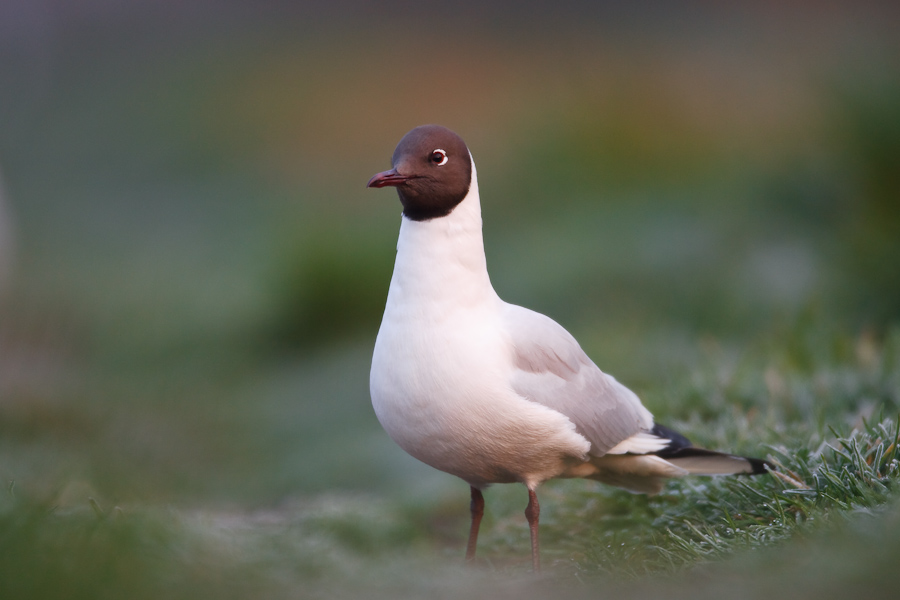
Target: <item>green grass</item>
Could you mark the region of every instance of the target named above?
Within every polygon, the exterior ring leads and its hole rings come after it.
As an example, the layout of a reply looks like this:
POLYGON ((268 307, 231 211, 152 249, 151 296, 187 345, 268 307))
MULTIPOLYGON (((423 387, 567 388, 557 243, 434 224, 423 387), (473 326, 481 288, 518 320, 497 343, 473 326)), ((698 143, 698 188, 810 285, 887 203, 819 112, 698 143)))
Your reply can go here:
MULTIPOLYGON (((780 358, 750 350, 739 365, 699 364, 676 391, 664 390, 668 404, 662 413, 702 444, 766 456, 777 465, 779 475, 748 478, 690 478, 672 482, 656 497, 637 496, 584 481, 553 481, 542 488, 542 539, 546 571, 538 583, 530 584, 527 531, 522 514, 525 496, 522 486, 497 486, 487 492, 488 512, 480 544, 478 566, 462 572, 460 562, 467 519, 464 487, 405 501, 402 494, 324 494, 261 508, 160 508, 141 502, 114 505, 80 488, 40 499, 11 483, 0 507, 1 588, 5 597, 189 597, 196 595, 236 598, 265 593, 270 597, 351 597, 362 592, 379 598, 394 593, 418 595, 441 580, 444 593, 464 594, 472 583, 448 583, 462 575, 499 594, 506 588, 552 591, 579 583, 584 591, 615 586, 630 598, 644 585, 664 585, 675 595, 686 595, 698 573, 707 573, 710 590, 718 584, 717 572, 737 572, 749 579, 760 576, 756 562, 810 552, 820 538, 825 547, 815 549, 817 563, 800 561, 802 570, 778 577, 812 577, 803 571, 840 557, 864 571, 870 567, 866 555, 845 555, 840 544, 874 536, 885 552, 897 558, 895 492, 900 474, 897 419, 898 397, 898 335, 848 358, 810 343, 825 334, 800 331, 808 339, 792 341, 804 349, 780 358), (772 361, 785 383, 749 382, 765 376, 750 365, 760 360, 772 361), (788 385, 799 406, 773 408, 770 395, 783 393, 788 385), (720 406, 700 411, 701 398, 718 399, 720 406), (771 410, 778 411, 777 427, 767 426, 771 410), (871 413, 861 416, 859 407, 869 401, 871 413), (807 393, 817 398, 817 404, 801 402, 807 393), (885 523, 873 531, 872 519, 885 523)), ((866 584, 888 585, 875 573, 866 584)), ((855 342, 831 332, 832 342, 855 342)))

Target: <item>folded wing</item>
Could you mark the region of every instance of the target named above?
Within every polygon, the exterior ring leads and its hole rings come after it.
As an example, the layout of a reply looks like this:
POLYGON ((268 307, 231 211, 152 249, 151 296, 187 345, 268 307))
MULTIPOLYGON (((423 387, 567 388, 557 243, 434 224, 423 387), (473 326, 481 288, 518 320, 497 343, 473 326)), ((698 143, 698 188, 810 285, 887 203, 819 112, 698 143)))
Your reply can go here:
POLYGON ((557 411, 570 419, 577 429, 591 444, 587 463, 569 474, 593 479, 640 493, 657 493, 666 479, 690 474, 713 475, 766 473, 770 465, 761 459, 743 457, 694 447, 686 437, 666 427, 654 423, 653 416, 641 403, 637 396, 613 377, 604 373, 589 359, 575 339, 562 327, 550 318, 518 306, 507 305, 504 322, 514 350, 515 369, 511 382, 513 389, 522 397, 557 411))
POLYGON ((577 431, 591 443, 591 456, 602 456, 623 441, 643 431, 650 431, 653 426, 653 418, 634 393, 603 372, 591 361, 571 334, 553 320, 543 315, 515 305, 506 305, 504 323, 513 348, 515 369, 511 382, 513 389, 524 398, 560 412, 573 422, 577 431))

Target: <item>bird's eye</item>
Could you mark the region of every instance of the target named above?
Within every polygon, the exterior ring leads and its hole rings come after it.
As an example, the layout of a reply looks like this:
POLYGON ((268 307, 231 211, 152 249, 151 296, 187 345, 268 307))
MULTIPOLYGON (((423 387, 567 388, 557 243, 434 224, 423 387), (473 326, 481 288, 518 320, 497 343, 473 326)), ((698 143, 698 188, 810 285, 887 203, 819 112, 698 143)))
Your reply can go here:
POLYGON ((447 153, 441 149, 436 149, 431 153, 430 158, 431 162, 438 166, 442 166, 447 163, 448 159, 447 153))

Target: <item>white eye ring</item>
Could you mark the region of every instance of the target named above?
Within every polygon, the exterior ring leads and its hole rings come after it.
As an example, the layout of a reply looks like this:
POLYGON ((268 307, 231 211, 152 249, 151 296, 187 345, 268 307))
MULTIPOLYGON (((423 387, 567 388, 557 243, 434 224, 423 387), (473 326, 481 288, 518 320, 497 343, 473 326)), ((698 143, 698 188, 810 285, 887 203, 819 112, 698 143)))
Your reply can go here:
POLYGON ((448 161, 448 157, 446 152, 442 149, 436 149, 431 152, 430 159, 436 166, 441 166, 445 165, 448 161))

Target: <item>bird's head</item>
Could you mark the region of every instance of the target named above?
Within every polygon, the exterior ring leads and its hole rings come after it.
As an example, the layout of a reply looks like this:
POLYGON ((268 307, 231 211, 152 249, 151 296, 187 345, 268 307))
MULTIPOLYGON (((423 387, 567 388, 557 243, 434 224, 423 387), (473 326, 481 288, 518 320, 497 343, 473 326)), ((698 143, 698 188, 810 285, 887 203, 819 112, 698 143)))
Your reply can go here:
POLYGON ((412 220, 423 221, 448 215, 469 193, 472 176, 472 160, 465 142, 456 134, 447 128, 437 125, 423 125, 413 129, 402 138, 392 156, 392 169, 377 174, 369 180, 367 187, 396 186, 403 208, 403 214, 412 220))

